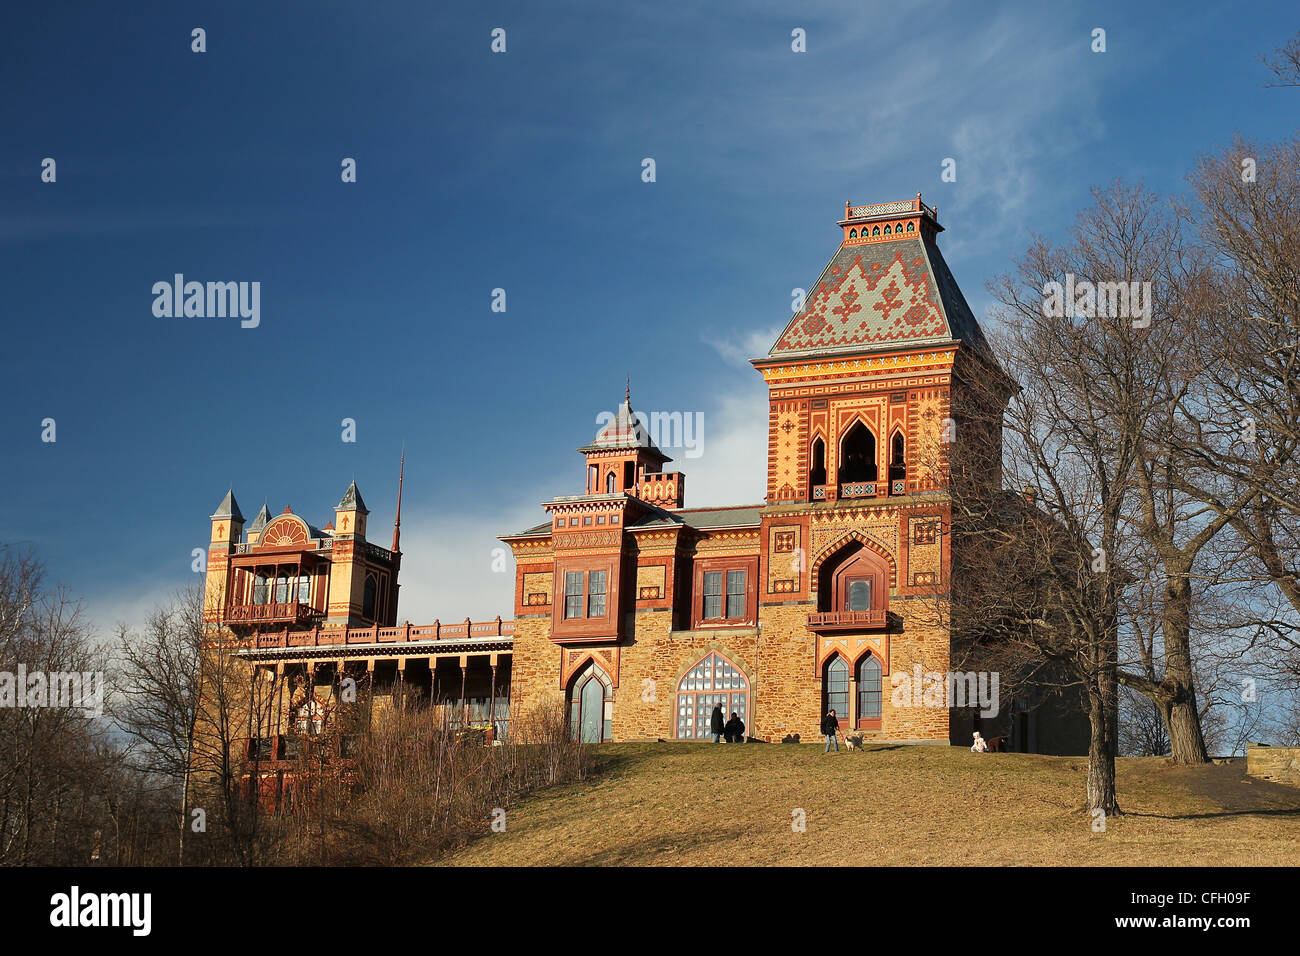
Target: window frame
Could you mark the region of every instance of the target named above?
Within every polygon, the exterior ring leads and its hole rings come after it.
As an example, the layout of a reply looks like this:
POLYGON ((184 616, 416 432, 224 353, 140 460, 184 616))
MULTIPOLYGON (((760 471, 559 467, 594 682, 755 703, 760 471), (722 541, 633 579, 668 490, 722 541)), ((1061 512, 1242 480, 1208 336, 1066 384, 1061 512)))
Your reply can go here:
POLYGON ((757 604, 758 556, 748 558, 719 558, 699 560, 694 566, 691 608, 691 627, 709 629, 713 628, 754 626, 757 619, 757 604), (728 601, 728 572, 738 571, 744 574, 743 592, 737 592, 742 595, 740 615, 732 616, 735 606, 728 601), (719 574, 720 589, 717 596, 719 602, 716 617, 706 616, 706 581, 712 574, 719 574))

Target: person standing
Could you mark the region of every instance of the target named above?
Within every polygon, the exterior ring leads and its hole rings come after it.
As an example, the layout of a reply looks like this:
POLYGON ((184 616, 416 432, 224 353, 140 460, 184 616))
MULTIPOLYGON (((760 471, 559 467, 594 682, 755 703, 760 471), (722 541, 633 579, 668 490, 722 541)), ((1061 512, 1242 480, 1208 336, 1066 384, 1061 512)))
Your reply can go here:
POLYGON ((722 708, 720 704, 716 704, 712 712, 710 723, 710 730, 715 744, 720 742, 725 726, 722 708))
POLYGON ((826 747, 824 753, 829 753, 833 743, 837 753, 839 752, 838 739, 837 735, 839 727, 838 720, 834 709, 831 709, 822 720, 821 731, 826 737, 826 747))

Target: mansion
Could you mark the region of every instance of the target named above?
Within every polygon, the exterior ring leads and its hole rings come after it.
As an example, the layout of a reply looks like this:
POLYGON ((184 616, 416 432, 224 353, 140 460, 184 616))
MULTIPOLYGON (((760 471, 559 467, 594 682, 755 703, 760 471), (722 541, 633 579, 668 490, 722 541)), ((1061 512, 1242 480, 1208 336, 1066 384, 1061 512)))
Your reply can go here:
MULTIPOLYGON (((715 705, 739 715, 757 741, 817 740, 820 716, 833 707, 844 730, 872 740, 970 745, 972 730, 1007 735, 1014 751, 1085 752, 1077 727, 1056 726, 1024 702, 1003 701, 997 718, 981 717, 977 708, 893 693, 895 675, 945 674, 957 657, 949 624, 952 531, 947 448, 961 422, 961 402, 988 401, 971 383, 1002 374, 936 243, 943 226, 918 194, 914 200, 844 208, 835 252, 766 356, 751 361, 768 386, 766 500, 727 507, 688 508, 685 477, 650 439, 628 391, 616 414, 580 452, 586 463, 573 493, 542 503, 546 521, 503 538, 516 558, 513 605, 491 622, 397 624, 401 491, 390 548, 367 540, 368 511, 355 484, 347 489, 330 524, 319 530, 289 510, 273 518, 265 507, 248 527, 231 493, 212 517, 205 622, 284 699, 250 745, 279 760, 287 727, 329 706, 344 675, 366 675, 378 694, 399 683, 410 684, 464 723, 487 723, 508 739, 510 719, 542 704, 563 702, 573 734, 586 741, 711 739, 708 716, 715 705)), ((1000 487, 1001 439, 995 433, 979 439, 988 482, 1000 487)))

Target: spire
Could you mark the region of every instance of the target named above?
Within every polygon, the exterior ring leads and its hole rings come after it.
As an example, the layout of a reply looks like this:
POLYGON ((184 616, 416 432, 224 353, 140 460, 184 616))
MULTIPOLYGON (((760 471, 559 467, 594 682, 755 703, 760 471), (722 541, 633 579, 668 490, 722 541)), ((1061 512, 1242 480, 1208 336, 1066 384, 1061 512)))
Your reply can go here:
POLYGON ((266 502, 256 515, 248 529, 252 533, 256 533, 262 531, 271 520, 271 516, 266 502))
POLYGON ((226 519, 237 522, 242 524, 245 520, 233 495, 233 489, 230 489, 219 505, 217 511, 210 517, 214 519, 226 519))
POLYGON ((356 511, 362 514, 370 513, 365 505, 354 479, 335 509, 339 511, 356 511))
POLYGON ((392 545, 391 550, 395 553, 400 553, 400 520, 404 474, 404 445, 399 468, 399 489, 392 545))

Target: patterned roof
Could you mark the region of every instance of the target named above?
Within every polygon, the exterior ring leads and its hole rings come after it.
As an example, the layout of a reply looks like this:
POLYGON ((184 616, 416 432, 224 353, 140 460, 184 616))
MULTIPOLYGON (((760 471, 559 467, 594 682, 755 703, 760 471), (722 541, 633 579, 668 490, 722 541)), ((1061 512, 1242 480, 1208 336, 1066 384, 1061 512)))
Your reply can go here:
POLYGON ((629 393, 612 419, 602 427, 591 444, 582 447, 577 450, 584 453, 599 451, 631 449, 642 449, 666 463, 672 460, 657 448, 641 421, 631 407, 629 393))
POLYGON ((932 237, 910 234, 904 239, 840 246, 805 299, 804 308, 793 316, 768 355, 772 358, 869 351, 903 345, 948 343, 957 339, 980 351, 988 349, 982 333, 932 237))

